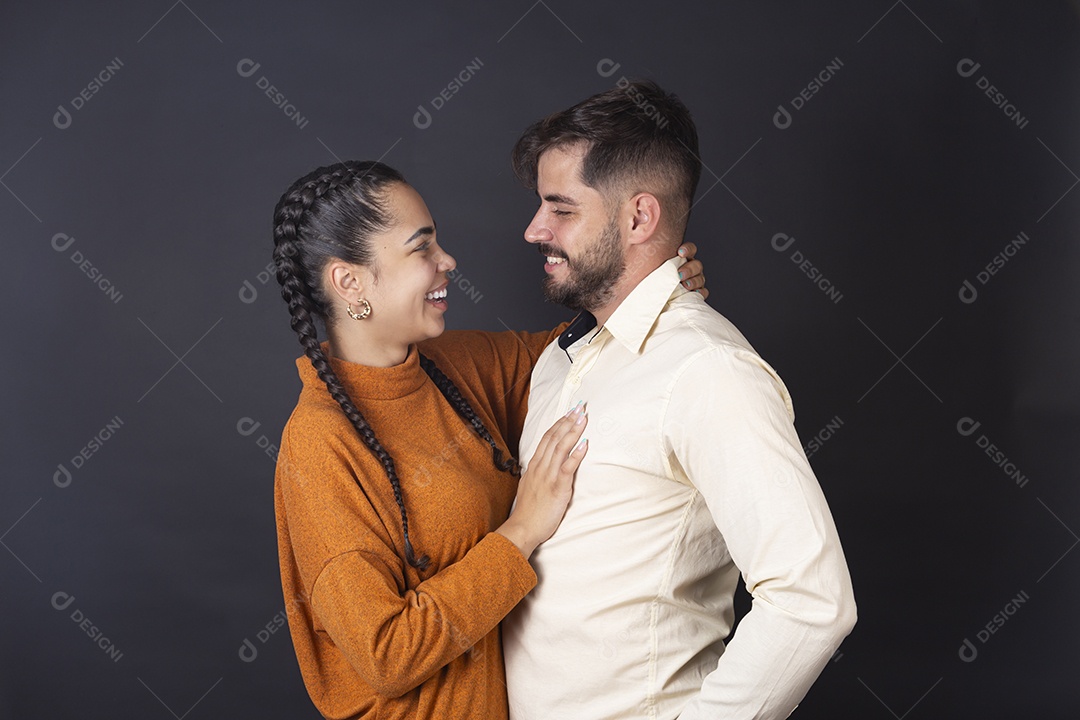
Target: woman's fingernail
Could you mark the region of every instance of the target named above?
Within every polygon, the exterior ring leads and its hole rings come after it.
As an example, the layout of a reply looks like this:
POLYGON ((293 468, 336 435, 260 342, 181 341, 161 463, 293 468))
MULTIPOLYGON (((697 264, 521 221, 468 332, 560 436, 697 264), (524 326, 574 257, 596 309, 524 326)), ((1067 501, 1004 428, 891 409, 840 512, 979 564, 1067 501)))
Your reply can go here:
POLYGON ((585 412, 581 412, 577 418, 575 422, 576 425, 579 425, 585 422, 586 414, 585 412))
POLYGON ((584 449, 588 443, 588 439, 582 439, 575 447, 572 453, 584 449))
POLYGON ((684 275, 682 271, 681 270, 678 274, 678 278, 681 280, 685 279, 684 278, 684 275))

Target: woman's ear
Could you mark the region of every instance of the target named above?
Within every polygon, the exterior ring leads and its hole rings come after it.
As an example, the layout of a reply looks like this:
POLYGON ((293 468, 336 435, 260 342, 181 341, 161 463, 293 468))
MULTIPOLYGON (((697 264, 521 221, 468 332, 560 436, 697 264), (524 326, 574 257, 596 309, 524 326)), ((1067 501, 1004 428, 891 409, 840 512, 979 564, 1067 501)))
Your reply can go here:
POLYGON ((339 259, 329 261, 324 269, 323 280, 329 298, 337 297, 344 303, 355 302, 370 292, 374 279, 368 267, 347 262, 339 259))

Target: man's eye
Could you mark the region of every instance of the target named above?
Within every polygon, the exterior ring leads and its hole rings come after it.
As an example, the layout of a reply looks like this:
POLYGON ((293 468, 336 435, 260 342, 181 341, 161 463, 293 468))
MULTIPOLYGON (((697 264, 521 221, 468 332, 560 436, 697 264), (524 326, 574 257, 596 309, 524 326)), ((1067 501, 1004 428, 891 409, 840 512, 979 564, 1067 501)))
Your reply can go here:
POLYGON ((554 215, 559 216, 565 216, 571 214, 569 211, 555 209, 552 211, 554 215))

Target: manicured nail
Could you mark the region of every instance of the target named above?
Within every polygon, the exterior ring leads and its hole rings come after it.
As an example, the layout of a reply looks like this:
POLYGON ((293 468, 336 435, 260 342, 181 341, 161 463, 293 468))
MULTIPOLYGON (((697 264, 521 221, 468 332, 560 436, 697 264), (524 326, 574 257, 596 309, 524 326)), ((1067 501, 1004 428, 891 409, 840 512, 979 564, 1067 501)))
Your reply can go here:
POLYGON ((577 418, 575 422, 576 425, 584 424, 587 414, 586 412, 582 411, 577 418))
POLYGON ((678 274, 678 278, 681 280, 685 279, 684 278, 684 275, 682 271, 681 270, 678 274))
POLYGON ((578 401, 578 403, 574 406, 566 413, 565 417, 569 417, 573 415, 578 412, 582 405, 584 401, 578 401))
POLYGON ((572 451, 572 453, 576 452, 583 449, 587 447, 588 441, 587 439, 582 439, 575 447, 572 451))
POLYGON ((678 251, 678 254, 681 256, 685 256, 686 252, 685 248, 680 247, 678 251))

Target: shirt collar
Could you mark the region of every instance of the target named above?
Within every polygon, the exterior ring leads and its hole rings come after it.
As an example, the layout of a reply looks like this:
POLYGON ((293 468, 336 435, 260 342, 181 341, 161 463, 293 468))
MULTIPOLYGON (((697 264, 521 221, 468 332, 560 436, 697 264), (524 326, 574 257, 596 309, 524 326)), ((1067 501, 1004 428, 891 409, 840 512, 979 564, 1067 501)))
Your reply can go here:
POLYGON ((678 275, 678 268, 686 262, 684 258, 676 256, 667 260, 642 280, 620 304, 603 327, 629 351, 635 354, 639 354, 643 345, 661 312, 669 300, 689 292, 681 285, 678 275))
POLYGON ((583 310, 558 337, 558 343, 560 348, 565 351, 573 344, 598 325, 597 320, 590 312, 583 310))

